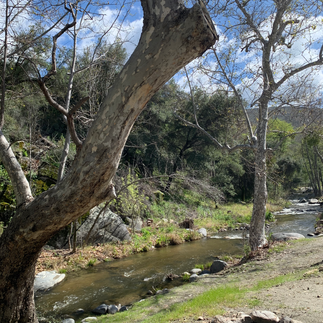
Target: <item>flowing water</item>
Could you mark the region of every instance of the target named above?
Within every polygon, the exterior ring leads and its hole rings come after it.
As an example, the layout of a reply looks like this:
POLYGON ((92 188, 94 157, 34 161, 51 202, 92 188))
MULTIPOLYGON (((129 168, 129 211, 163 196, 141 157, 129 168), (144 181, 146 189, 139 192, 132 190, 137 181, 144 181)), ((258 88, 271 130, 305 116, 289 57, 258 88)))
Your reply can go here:
MULTIPOLYGON (((202 264, 212 261, 216 256, 239 254, 243 254, 243 231, 232 231, 217 234, 211 239, 204 239, 176 246, 172 246, 130 256, 126 258, 98 265, 85 271, 74 273, 69 273, 64 281, 47 292, 36 295, 36 306, 39 313, 46 317, 60 317, 65 314, 71 315, 75 318, 89 316, 92 309, 103 303, 128 305, 145 297, 147 292, 157 286, 170 287, 175 286, 164 282, 166 276, 171 273, 180 274, 193 268, 197 264, 202 264), (84 309, 86 314, 79 316, 72 313, 80 308, 84 309)), ((270 232, 297 232, 305 235, 314 230, 314 225, 319 209, 318 205, 311 206, 302 204, 294 204, 292 208, 287 209, 276 215, 277 223, 270 228, 270 232)))

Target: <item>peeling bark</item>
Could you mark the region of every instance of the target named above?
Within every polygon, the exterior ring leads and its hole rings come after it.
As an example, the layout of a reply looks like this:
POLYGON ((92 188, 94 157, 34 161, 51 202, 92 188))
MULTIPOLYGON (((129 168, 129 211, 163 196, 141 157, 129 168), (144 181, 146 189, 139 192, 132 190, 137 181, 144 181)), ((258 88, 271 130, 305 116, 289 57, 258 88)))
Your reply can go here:
POLYGON ((54 187, 27 204, 21 206, 0 239, 0 321, 8 323, 17 322, 37 322, 33 301, 33 284, 35 263, 43 245, 58 231, 101 202, 110 198, 113 192, 110 182, 116 171, 124 145, 135 120, 153 94, 181 68, 204 52, 215 43, 217 36, 214 28, 209 22, 208 13, 199 4, 189 9, 185 8, 181 1, 169 0, 159 1, 141 0, 144 11, 144 25, 139 44, 119 75, 105 100, 71 169, 67 176, 54 187))

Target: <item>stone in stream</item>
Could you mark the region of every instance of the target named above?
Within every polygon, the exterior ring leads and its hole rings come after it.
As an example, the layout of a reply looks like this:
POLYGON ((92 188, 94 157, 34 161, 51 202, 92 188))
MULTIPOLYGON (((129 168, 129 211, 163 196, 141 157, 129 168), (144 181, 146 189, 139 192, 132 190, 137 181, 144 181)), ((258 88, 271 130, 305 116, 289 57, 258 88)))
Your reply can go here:
POLYGON ((313 198, 309 200, 309 204, 317 204, 320 202, 316 199, 313 198))
POLYGON ((73 314, 78 315, 84 314, 85 312, 85 310, 81 308, 77 309, 74 313, 73 311, 73 314))
POLYGON ((190 273, 193 274, 198 274, 203 271, 202 270, 202 269, 199 268, 195 268, 191 270, 190 273))
POLYGON ((108 310, 108 305, 106 304, 102 304, 100 305, 93 310, 91 311, 95 314, 100 314, 98 315, 106 314, 108 310))
POLYGON ((71 318, 66 318, 68 319, 65 319, 61 322, 64 323, 75 323, 75 320, 71 318))
POLYGON ((34 287, 34 292, 41 291, 45 291, 54 286, 60 282, 65 278, 65 274, 59 274, 55 271, 44 271, 39 273, 35 276, 34 287))
POLYGON ((109 305, 107 311, 109 314, 114 314, 118 312, 118 307, 115 305, 109 305))
POLYGON ((269 311, 254 311, 251 313, 251 317, 254 323, 277 323, 280 321, 279 317, 275 314, 269 311))
POLYGON ((275 233, 271 235, 271 240, 274 241, 283 241, 294 240, 303 239, 306 237, 301 234, 297 233, 275 233))
POLYGON ((212 264, 210 268, 210 273, 216 273, 221 271, 229 265, 225 262, 221 260, 215 260, 212 264))
POLYGON ((307 236, 313 237, 315 234, 313 233, 307 233, 307 236))
POLYGON ((190 283, 195 282, 198 280, 199 276, 196 274, 192 274, 189 279, 190 283))
POLYGON ((299 203, 307 203, 307 200, 305 198, 301 198, 303 199, 299 200, 299 203))
POLYGON ((125 306, 121 306, 120 310, 118 311, 121 312, 126 311, 129 309, 125 306))
POLYGON ((202 235, 200 236, 207 237, 207 230, 205 228, 201 228, 197 231, 202 235))

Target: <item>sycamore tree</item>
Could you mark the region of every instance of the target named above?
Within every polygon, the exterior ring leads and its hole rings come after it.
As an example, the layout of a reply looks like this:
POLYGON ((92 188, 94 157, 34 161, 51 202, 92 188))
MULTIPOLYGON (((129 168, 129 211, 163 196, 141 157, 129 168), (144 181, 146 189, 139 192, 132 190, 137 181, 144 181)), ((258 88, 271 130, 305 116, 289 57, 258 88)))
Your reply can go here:
POLYGON ((57 232, 99 203, 114 197, 114 188, 111 182, 118 166, 124 145, 135 120, 153 94, 178 71, 189 62, 203 54, 218 38, 210 17, 203 3, 199 2, 190 8, 186 8, 181 0, 167 0, 163 1, 141 0, 144 17, 141 37, 138 45, 109 90, 84 141, 79 144, 78 153, 68 173, 57 185, 35 198, 32 195, 29 184, 2 130, 5 126, 4 121, 1 125, 0 140, 0 158, 6 169, 14 188, 17 202, 16 214, 0 238, 0 322, 37 322, 34 301, 33 285, 36 261, 45 243, 57 232))
POLYGON ((315 1, 283 0, 258 1, 254 0, 226 0, 212 1, 208 2, 209 11, 220 32, 220 41, 196 63, 191 64, 192 69, 188 68, 186 74, 191 92, 194 87, 194 81, 198 81, 208 88, 208 91, 219 90, 227 91, 231 95, 235 96, 245 116, 245 130, 247 134, 241 141, 231 145, 216 138, 207 133, 197 118, 190 124, 204 132, 221 150, 232 151, 242 148, 252 149, 255 155, 254 162, 255 173, 254 188, 254 204, 251 222, 249 243, 252 251, 266 243, 265 232, 265 219, 267 196, 267 172, 266 157, 268 149, 266 140, 267 136, 268 121, 273 108, 278 109, 297 106, 307 107, 317 105, 322 88, 322 72, 321 67, 323 63, 322 26, 321 5, 315 1), (247 108, 258 108, 257 118, 253 124, 249 118, 247 108))

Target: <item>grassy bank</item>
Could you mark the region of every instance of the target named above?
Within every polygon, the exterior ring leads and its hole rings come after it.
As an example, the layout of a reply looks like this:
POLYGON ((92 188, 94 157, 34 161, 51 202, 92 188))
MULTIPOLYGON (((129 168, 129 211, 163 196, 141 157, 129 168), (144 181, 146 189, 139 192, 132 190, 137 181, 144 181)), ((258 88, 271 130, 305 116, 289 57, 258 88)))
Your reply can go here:
MULTIPOLYGON (((36 273, 45 270, 54 270, 63 273, 84 269, 100 263, 122 258, 132 254, 149 251, 154 248, 164 247, 170 245, 175 245, 199 239, 202 237, 196 230, 203 227, 206 228, 209 234, 214 233, 220 230, 228 230, 236 228, 242 223, 249 223, 251 218, 252 208, 252 204, 244 203, 232 203, 224 205, 217 205, 209 201, 204 201, 197 206, 179 204, 169 201, 164 201, 161 203, 155 203, 150 214, 153 220, 153 225, 144 227, 139 233, 133 233, 131 241, 78 248, 76 253, 71 253, 69 249, 55 250, 43 250, 37 264, 36 273), (192 231, 180 228, 178 224, 187 217, 194 219, 194 230, 192 231)), ((267 204, 268 214, 283 208, 285 201, 278 203, 267 204)))
POLYGON ((318 322, 315 317, 321 315, 321 307, 318 307, 318 312, 311 310, 306 314, 303 302, 307 297, 312 304, 318 298, 316 306, 320 305, 320 297, 314 293, 311 299, 311 292, 305 297, 304 290, 314 290, 321 280, 323 275, 323 268, 319 268, 316 252, 321 252, 321 241, 306 239, 295 243, 283 244, 273 251, 242 265, 232 268, 222 275, 213 275, 209 278, 202 278, 199 282, 182 286, 171 290, 169 294, 155 296, 135 304, 129 311, 116 314, 99 317, 97 321, 102 323, 109 322, 194 322, 199 321, 201 317, 210 322, 215 315, 228 315, 242 311, 250 311, 254 309, 271 310, 297 316, 303 315, 308 319, 300 320, 304 323, 309 322, 318 322), (290 298, 296 308, 290 308, 285 303, 290 298), (294 296, 288 296, 293 288, 295 296, 299 298, 294 300, 294 296), (305 252, 303 259, 298 256, 301 251, 305 252), (277 304, 271 299, 273 296, 277 304))

